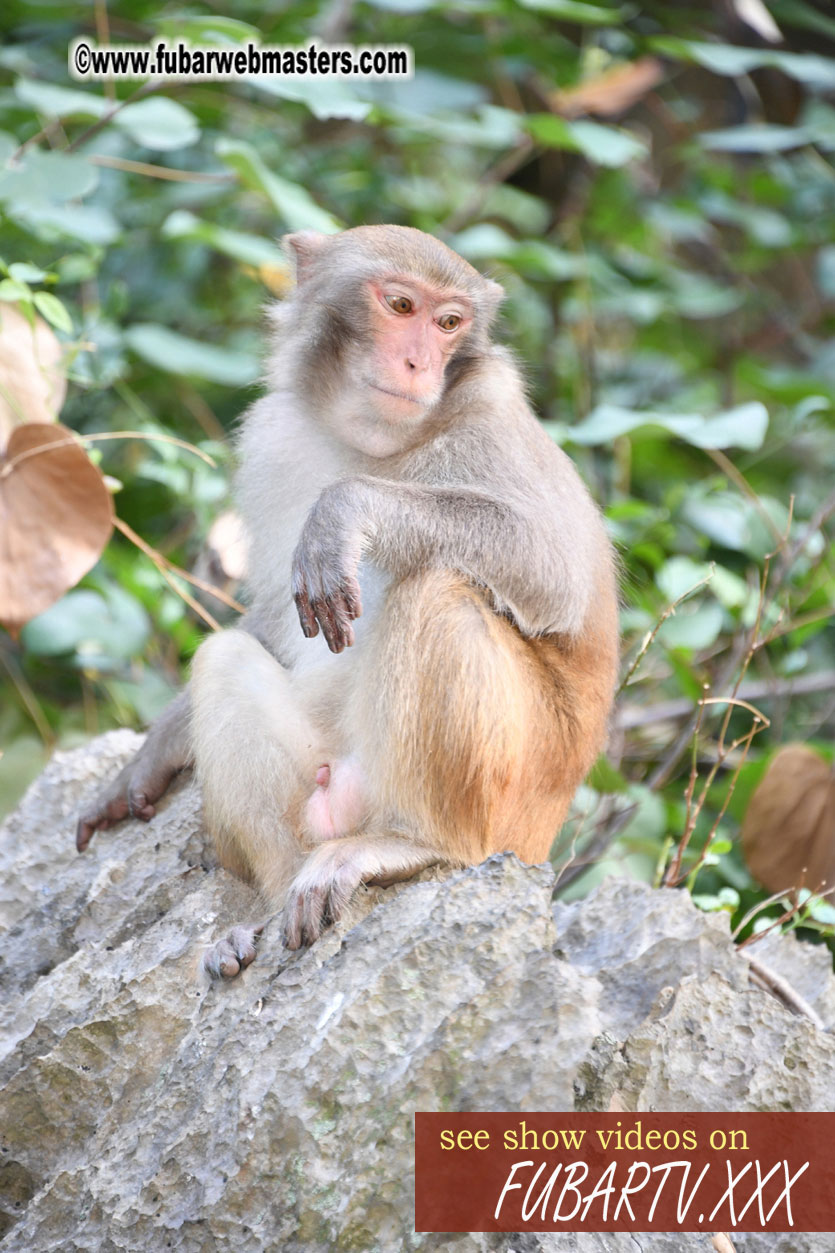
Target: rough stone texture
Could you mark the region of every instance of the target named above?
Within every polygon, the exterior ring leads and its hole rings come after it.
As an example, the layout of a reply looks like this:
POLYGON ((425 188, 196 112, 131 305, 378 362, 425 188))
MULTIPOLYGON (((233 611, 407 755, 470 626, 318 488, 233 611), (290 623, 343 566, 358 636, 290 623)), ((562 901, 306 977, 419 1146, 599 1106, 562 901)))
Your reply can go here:
MULTIPOLYGON (((97 835, 86 855, 75 854, 71 827, 80 804, 136 748, 137 737, 120 731, 53 761, 0 833, 0 1248, 24 1253, 173 1249, 182 1253, 357 1250, 378 1253, 414 1248, 453 1253, 711 1253, 708 1235, 416 1235, 412 1230, 412 1117, 415 1109, 507 1110, 637 1109, 835 1109, 835 1041, 748 983, 746 962, 733 950, 724 918, 699 914, 686 895, 610 880, 585 902, 551 906, 552 874, 502 856, 464 873, 431 872, 395 889, 361 891, 344 921, 305 953, 286 953, 275 922, 265 932, 256 964, 228 986, 209 987, 198 973, 200 951, 229 924, 257 917, 252 892, 216 866, 203 837, 195 789, 183 780, 149 827, 133 822, 97 835)), ((775 937, 757 955, 795 985, 828 1023, 835 1021, 835 985, 825 952, 775 937)), ((832 1236, 736 1235, 736 1253, 825 1253, 832 1236)))

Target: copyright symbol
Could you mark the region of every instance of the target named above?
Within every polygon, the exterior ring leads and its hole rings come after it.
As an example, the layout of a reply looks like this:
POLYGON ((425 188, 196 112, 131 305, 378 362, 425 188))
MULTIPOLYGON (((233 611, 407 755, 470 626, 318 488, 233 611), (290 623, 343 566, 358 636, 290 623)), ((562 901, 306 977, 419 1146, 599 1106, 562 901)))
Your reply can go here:
POLYGON ((90 68, 91 58, 90 49, 88 44, 84 42, 80 42, 76 46, 73 52, 73 60, 76 71, 80 74, 86 74, 90 68))

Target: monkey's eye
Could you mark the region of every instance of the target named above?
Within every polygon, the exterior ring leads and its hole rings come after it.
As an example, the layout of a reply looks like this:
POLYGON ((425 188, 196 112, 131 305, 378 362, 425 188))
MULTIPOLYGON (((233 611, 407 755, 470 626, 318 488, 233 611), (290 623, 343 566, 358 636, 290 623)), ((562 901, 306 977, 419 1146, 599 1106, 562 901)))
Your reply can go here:
POLYGON ((385 299, 390 308, 397 314, 404 315, 411 313, 413 309, 413 303, 409 298, 402 296, 386 296, 385 299))
POLYGON ((441 329, 447 332, 451 332, 457 329, 461 323, 462 319, 461 315, 453 313, 449 313, 441 316, 438 320, 438 324, 441 329))

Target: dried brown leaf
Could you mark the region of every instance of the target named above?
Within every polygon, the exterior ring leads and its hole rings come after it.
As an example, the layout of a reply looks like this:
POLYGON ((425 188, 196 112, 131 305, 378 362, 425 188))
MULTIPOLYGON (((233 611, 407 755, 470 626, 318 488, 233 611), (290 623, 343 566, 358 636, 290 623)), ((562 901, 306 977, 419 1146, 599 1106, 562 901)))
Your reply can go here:
POLYGON ((102 476, 72 433, 59 424, 32 423, 15 427, 0 461, 0 621, 15 633, 21 625, 53 604, 93 566, 108 540, 113 526, 112 500, 102 476))
POLYGON ((745 859, 753 876, 771 892, 782 892, 794 887, 803 886, 813 891, 835 886, 835 779, 829 765, 815 752, 804 744, 789 744, 778 751, 750 801, 742 827, 742 842, 745 859))
POLYGON ((551 109, 567 119, 588 115, 607 117, 617 116, 628 110, 661 81, 664 73, 661 63, 653 57, 642 57, 635 61, 618 65, 598 76, 581 83, 574 87, 550 93, 548 98, 551 109))
POLYGON ((56 420, 66 395, 66 378, 62 363, 63 349, 50 327, 42 318, 35 317, 34 328, 15 306, 0 302, 0 451, 4 447, 14 427, 26 423, 48 423, 56 420))

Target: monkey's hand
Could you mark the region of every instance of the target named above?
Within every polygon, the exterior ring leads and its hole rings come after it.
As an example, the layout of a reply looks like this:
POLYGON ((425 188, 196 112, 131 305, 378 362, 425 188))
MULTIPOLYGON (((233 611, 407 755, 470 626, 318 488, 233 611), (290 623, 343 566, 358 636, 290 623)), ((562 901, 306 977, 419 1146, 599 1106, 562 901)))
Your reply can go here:
POLYGON ((353 620, 359 617, 362 611, 359 582, 357 576, 361 547, 359 530, 354 521, 347 484, 342 481, 325 490, 309 513, 293 558, 292 590, 303 632, 307 638, 315 637, 321 628, 331 652, 339 653, 354 643, 353 620))
POLYGON ((87 848, 96 829, 105 829, 129 816, 148 821, 154 816, 156 803, 167 789, 175 775, 192 763, 189 727, 189 705, 187 692, 182 692, 151 727, 145 743, 138 753, 97 797, 77 821, 76 846, 80 853, 87 848))

